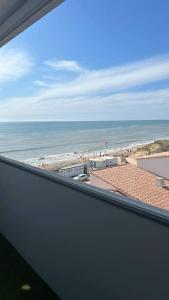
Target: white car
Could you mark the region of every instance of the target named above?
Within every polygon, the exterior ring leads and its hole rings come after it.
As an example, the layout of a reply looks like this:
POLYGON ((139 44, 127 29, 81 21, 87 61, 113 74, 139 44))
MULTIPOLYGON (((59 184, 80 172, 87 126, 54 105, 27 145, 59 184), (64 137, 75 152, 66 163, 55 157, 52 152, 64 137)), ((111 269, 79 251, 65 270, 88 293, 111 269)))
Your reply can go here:
POLYGON ((74 177, 73 179, 75 180, 84 181, 88 179, 88 175, 86 174, 81 174, 79 175, 74 177))

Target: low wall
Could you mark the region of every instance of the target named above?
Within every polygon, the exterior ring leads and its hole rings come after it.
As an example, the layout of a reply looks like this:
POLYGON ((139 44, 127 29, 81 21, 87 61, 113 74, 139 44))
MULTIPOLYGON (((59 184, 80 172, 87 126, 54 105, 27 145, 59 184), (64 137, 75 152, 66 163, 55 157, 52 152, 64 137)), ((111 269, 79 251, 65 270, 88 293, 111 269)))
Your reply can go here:
POLYGON ((70 180, 49 175, 44 171, 23 165, 0 157, 0 231, 15 247, 25 259, 34 269, 63 300, 110 300, 114 299, 135 300, 145 300, 168 299, 169 291, 169 224, 168 213, 159 209, 149 207, 139 202, 91 187, 75 183, 70 180))

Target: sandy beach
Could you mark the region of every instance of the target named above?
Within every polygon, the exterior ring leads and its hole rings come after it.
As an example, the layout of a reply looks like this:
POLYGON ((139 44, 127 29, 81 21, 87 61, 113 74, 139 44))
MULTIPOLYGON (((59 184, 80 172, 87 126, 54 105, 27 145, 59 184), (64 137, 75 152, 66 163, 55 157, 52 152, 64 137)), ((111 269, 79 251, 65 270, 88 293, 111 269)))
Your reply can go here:
POLYGON ((69 153, 60 154, 54 155, 50 155, 37 158, 29 159, 23 161, 24 163, 40 168, 51 171, 56 171, 60 168, 62 167, 86 162, 92 158, 108 156, 118 156, 122 158, 123 159, 134 153, 139 149, 147 145, 152 144, 149 142, 145 142, 145 143, 134 145, 129 146, 129 147, 114 149, 101 149, 97 151, 89 151, 69 153))
POLYGON ((129 156, 135 156, 135 157, 152 154, 158 153, 166 151, 169 151, 169 139, 164 140, 159 140, 151 141, 139 144, 132 145, 128 147, 115 149, 102 149, 95 151, 87 151, 70 153, 66 153, 54 155, 49 155, 37 158, 29 159, 23 161, 24 163, 40 168, 51 171, 56 171, 62 167, 86 162, 92 158, 108 156, 116 156, 121 157, 122 161, 129 156))

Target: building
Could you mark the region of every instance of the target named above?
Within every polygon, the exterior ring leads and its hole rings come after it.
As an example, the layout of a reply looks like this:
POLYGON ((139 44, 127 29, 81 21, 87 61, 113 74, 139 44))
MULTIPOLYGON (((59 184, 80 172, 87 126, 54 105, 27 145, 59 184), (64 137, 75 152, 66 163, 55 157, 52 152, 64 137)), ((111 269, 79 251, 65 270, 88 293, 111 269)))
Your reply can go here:
POLYGON ((94 158, 90 160, 90 164, 91 168, 96 168, 101 169, 106 167, 106 159, 103 157, 96 157, 98 158, 94 158))
MULTIPOLYGON (((106 183, 112 186, 111 190, 143 202, 155 206, 160 207, 160 208, 169 210, 169 180, 164 180, 164 186, 160 188, 160 179, 155 175, 147 171, 130 164, 125 164, 120 166, 115 166, 111 168, 107 168, 103 170, 96 170, 91 173, 98 178, 103 181, 103 186, 105 182, 106 183)), ((101 181, 100 186, 101 188, 101 181)))
POLYGON ((116 165, 121 163, 121 159, 120 157, 102 156, 103 157, 98 157, 91 159, 90 160, 90 164, 92 168, 95 168, 100 169, 116 165))
POLYGON ((81 174, 84 173, 84 164, 75 164, 77 165, 72 165, 60 168, 59 171, 59 175, 65 176, 66 177, 73 177, 81 174))
POLYGON ((145 156, 136 158, 134 157, 128 157, 127 160, 130 163, 138 167, 151 172, 157 175, 166 179, 169 179, 169 152, 161 152, 163 153, 159 153, 145 156))
POLYGON ((121 162, 121 158, 119 157, 115 157, 111 156, 113 157, 108 156, 104 157, 106 158, 106 166, 108 167, 120 164, 121 162))

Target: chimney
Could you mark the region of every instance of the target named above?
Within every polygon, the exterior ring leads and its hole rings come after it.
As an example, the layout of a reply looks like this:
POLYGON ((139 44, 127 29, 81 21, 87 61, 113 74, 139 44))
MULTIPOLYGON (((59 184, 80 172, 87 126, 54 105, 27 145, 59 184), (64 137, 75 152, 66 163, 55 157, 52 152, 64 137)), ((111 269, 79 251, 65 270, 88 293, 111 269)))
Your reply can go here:
POLYGON ((163 188, 165 186, 165 182, 164 178, 160 177, 157 177, 156 181, 156 185, 159 187, 163 188))

